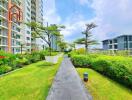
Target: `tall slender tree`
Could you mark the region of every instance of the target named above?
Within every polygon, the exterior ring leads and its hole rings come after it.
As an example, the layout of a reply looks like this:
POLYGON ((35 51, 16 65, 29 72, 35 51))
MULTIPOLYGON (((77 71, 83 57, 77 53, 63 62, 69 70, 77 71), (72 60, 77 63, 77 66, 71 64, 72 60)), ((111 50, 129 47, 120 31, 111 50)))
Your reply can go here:
POLYGON ((92 33, 89 31, 92 29, 96 27, 97 27, 97 25, 93 23, 89 23, 91 24, 86 24, 86 30, 83 32, 81 33, 86 36, 83 38, 78 39, 74 42, 77 44, 84 44, 85 46, 86 52, 88 52, 89 46, 89 45, 93 45, 98 43, 97 42, 96 40, 92 40, 91 37, 92 37, 92 33))

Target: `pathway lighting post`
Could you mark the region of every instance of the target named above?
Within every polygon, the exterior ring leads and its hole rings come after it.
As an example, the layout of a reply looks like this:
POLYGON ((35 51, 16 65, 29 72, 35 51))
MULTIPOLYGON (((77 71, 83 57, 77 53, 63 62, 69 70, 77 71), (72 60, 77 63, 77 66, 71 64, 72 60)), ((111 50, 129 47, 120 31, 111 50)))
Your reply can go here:
POLYGON ((84 82, 87 82, 88 80, 88 73, 86 72, 82 74, 84 75, 83 76, 84 82))

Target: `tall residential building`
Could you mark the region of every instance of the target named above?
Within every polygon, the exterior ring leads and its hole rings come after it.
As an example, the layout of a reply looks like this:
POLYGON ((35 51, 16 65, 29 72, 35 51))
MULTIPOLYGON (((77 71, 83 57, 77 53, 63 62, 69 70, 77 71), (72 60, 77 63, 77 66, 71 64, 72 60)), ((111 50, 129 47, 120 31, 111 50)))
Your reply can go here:
MULTIPOLYGON (((9 9, 9 7, 11 3, 17 5, 19 8, 22 0, 0 0, 0 50, 8 51, 14 53, 19 53, 20 51, 20 47, 22 35, 20 31, 21 30, 20 23, 15 21, 14 19, 11 23, 13 25, 9 26, 10 21, 8 19, 9 15, 8 17, 9 13, 8 15, 9 9)), ((15 9, 11 9, 14 11, 15 13, 15 9)))
MULTIPOLYGON (((43 0, 0 0, 0 50, 8 51, 14 53, 20 53, 21 51, 21 47, 23 52, 30 52, 32 47, 32 41, 31 28, 24 24, 25 22, 29 22, 33 21, 38 22, 42 24, 43 24, 43 0), (15 20, 13 16, 13 20, 14 21, 9 21, 9 8, 12 8, 10 7, 14 5, 15 5, 22 10, 23 14, 23 23, 21 23, 15 20), (10 24, 8 23, 10 22, 10 24)), ((41 43, 42 45, 41 39, 37 39, 39 40, 35 40, 35 44, 39 45, 39 47, 41 43)), ((11 12, 15 12, 16 9, 12 9, 11 12)), ((16 14, 15 17, 17 16, 16 14)))
POLYGON ((132 35, 123 35, 116 37, 116 38, 104 40, 102 41, 103 43, 103 49, 106 50, 132 50, 132 35))
MULTIPOLYGON (((31 50, 31 27, 30 27, 25 24, 21 24, 21 29, 22 27, 21 32, 23 34, 22 41, 23 48, 22 48, 24 52, 30 52, 31 50)), ((21 3, 23 14, 23 22, 27 22, 25 23, 31 22, 31 0, 21 0, 22 4, 21 3)))
MULTIPOLYGON (((39 23, 42 25, 43 25, 43 0, 31 0, 31 20, 39 23)), ((44 46, 44 42, 41 38, 37 38, 37 39, 32 38, 32 50, 37 50, 35 49, 39 50, 37 49, 42 50, 44 46)))

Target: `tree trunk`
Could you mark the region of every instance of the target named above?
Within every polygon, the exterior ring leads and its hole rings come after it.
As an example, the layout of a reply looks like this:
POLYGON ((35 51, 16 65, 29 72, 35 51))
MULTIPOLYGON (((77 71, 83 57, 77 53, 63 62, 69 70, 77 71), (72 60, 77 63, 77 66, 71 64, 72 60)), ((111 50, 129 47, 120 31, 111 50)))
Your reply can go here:
POLYGON ((51 51, 52 53, 51 48, 51 43, 47 44, 49 45, 49 51, 51 57, 51 51))
POLYGON ((88 40, 87 42, 88 38, 88 34, 86 34, 85 46, 86 52, 87 54, 88 50, 88 40))
POLYGON ((22 55, 22 50, 23 46, 21 44, 21 53, 22 55))

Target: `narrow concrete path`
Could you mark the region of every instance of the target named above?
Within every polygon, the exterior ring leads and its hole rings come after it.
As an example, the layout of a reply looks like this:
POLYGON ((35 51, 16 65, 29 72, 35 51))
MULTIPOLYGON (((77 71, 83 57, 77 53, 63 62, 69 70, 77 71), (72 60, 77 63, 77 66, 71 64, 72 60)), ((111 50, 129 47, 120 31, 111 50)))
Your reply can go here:
POLYGON ((46 100, 92 100, 92 97, 91 96, 86 90, 83 83, 80 78, 76 71, 76 70, 72 64, 69 58, 65 57, 64 58, 64 59, 59 70, 60 71, 58 71, 53 84, 49 92, 49 94, 46 100))

